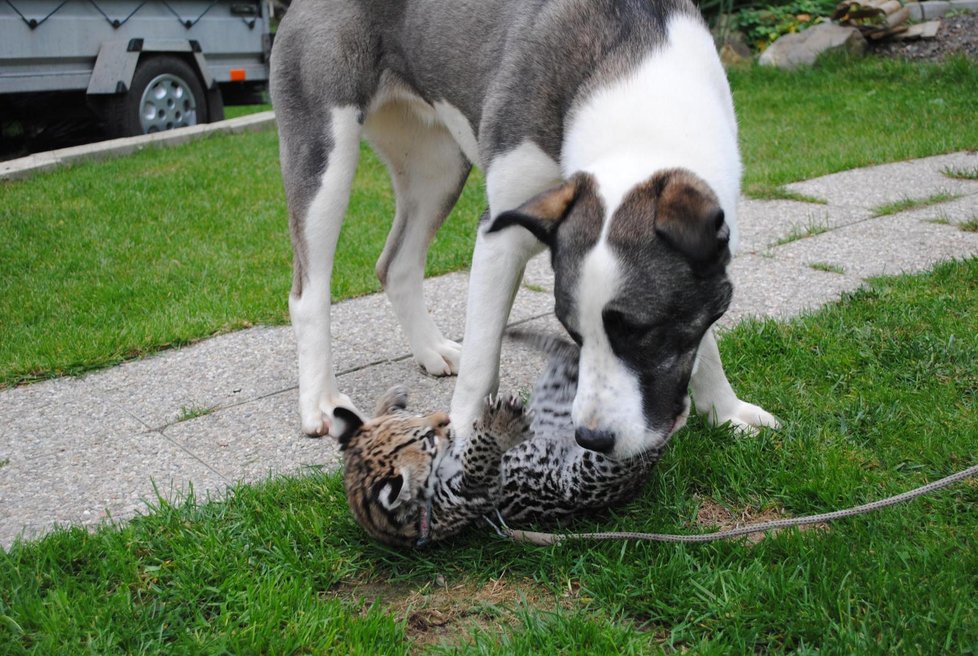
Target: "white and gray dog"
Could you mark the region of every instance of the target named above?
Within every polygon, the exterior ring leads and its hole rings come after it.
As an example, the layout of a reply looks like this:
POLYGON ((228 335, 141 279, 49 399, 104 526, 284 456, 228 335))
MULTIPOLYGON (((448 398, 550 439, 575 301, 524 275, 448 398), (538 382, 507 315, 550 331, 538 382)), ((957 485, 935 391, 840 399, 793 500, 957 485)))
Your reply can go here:
POLYGON ((460 437, 480 414, 484 397, 497 387, 502 334, 527 260, 549 246, 555 275, 555 314, 581 349, 580 378, 571 413, 579 444, 615 457, 627 457, 661 445, 688 418, 690 389, 699 412, 746 429, 778 425, 769 412, 737 398, 725 376, 711 325, 726 311, 733 291, 725 270, 737 240, 736 211, 741 173, 732 98, 709 32, 690 0, 295 0, 277 33, 272 56, 272 96, 278 119, 282 166, 294 248, 294 275, 289 307, 298 342, 300 407, 303 432, 316 436, 331 432, 334 408, 353 405, 337 388, 330 347, 330 281, 336 245, 358 159, 360 138, 366 138, 388 165, 396 196, 396 216, 376 268, 417 361, 432 375, 459 374, 450 413, 460 437), (480 223, 472 265, 463 349, 440 333, 424 307, 423 267, 429 243, 455 203, 472 164, 485 170, 489 210, 480 223))

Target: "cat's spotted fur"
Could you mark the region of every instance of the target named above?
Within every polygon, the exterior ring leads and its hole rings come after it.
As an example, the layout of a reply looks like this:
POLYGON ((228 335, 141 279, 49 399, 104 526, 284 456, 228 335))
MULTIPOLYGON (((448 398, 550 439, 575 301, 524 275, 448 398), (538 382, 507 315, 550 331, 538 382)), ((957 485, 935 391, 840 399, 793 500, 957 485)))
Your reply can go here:
POLYGON ((578 347, 555 338, 527 335, 521 337, 551 353, 549 364, 536 384, 528 410, 516 399, 487 399, 482 416, 474 425, 473 437, 464 444, 451 443, 452 434, 444 412, 418 417, 406 411, 406 390, 395 386, 379 401, 375 418, 363 424, 351 412, 339 415, 347 425, 340 438, 344 456, 344 479, 349 505, 359 524, 372 536, 388 544, 410 546, 444 538, 497 509, 506 520, 544 522, 621 503, 639 493, 662 450, 624 460, 617 460, 579 447, 575 440, 570 411, 576 390, 578 371, 578 347))

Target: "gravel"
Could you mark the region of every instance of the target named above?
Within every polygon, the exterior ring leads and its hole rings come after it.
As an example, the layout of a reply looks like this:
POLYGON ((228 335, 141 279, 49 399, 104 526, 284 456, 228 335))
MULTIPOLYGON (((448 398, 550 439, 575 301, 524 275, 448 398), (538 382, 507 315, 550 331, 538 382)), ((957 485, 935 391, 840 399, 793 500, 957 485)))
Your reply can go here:
POLYGON ((956 15, 940 17, 941 24, 936 38, 927 40, 906 41, 890 40, 883 42, 870 42, 869 51, 877 54, 915 60, 939 61, 950 55, 961 53, 972 59, 978 60, 978 13, 963 13, 956 15))

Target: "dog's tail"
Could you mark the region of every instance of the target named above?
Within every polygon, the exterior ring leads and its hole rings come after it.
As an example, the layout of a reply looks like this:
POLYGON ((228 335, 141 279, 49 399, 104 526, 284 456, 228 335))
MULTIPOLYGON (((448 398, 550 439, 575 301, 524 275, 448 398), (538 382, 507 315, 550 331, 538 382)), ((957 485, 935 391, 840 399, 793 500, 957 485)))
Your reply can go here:
POLYGON ((577 345, 559 336, 549 333, 545 333, 515 328, 507 330, 506 335, 515 341, 522 343, 535 348, 546 354, 569 360, 577 360, 579 356, 579 349, 577 345))

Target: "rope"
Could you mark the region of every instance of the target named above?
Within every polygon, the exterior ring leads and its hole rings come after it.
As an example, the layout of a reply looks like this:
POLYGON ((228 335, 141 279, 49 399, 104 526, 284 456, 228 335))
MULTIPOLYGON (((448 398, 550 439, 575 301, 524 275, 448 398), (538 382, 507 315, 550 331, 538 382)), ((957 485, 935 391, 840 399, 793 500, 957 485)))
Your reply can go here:
POLYGON ((46 21, 63 7, 69 0, 64 0, 48 14, 39 20, 34 18, 28 18, 15 6, 11 0, 6 0, 6 2, 31 30, 35 29, 46 21))
POLYGON ((95 0, 89 0, 90 3, 103 18, 114 28, 119 28, 131 19, 146 3, 146 1, 139 3, 124 19, 114 19, 104 12, 95 0))
MULTIPOLYGON (((25 24, 31 29, 35 29, 57 13, 69 0, 64 0, 45 16, 39 19, 26 17, 11 0, 5 0, 6 4, 10 6, 25 24)), ((126 16, 120 19, 111 17, 101 8, 96 0, 88 0, 98 13, 114 28, 118 28, 127 23, 141 8, 147 4, 147 0, 140 3, 126 16)), ((217 4, 217 0, 213 0, 195 19, 184 18, 165 0, 160 0, 164 6, 187 30, 194 26, 217 4)))
POLYGON ((189 29, 195 25, 217 4, 217 0, 213 0, 196 19, 191 20, 189 19, 183 19, 177 11, 172 8, 166 0, 162 0, 163 6, 172 13, 185 28, 189 29))
POLYGON ((978 464, 964 470, 906 492, 873 502, 841 510, 808 516, 769 521, 706 534, 683 535, 671 534, 624 532, 571 533, 558 534, 510 529, 497 510, 498 525, 487 517, 485 519, 501 537, 520 542, 527 542, 540 546, 548 546, 570 540, 606 541, 615 540, 628 540, 687 543, 701 543, 734 538, 749 534, 784 528, 821 523, 866 513, 905 502, 946 487, 978 474, 978 464))

